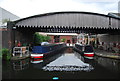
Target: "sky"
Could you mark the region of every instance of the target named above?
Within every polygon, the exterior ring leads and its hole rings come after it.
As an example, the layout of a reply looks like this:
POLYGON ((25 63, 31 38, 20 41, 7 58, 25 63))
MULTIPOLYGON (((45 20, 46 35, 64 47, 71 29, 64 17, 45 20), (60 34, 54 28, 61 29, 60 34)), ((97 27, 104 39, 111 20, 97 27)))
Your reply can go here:
POLYGON ((14 14, 20 17, 21 18, 23 18, 35 15, 47 13, 53 12, 66 11, 78 11, 91 12, 105 14, 109 14, 107 13, 112 12, 117 13, 118 11, 118 3, 120 0, 0 0, 0 7, 1 7, 14 14))

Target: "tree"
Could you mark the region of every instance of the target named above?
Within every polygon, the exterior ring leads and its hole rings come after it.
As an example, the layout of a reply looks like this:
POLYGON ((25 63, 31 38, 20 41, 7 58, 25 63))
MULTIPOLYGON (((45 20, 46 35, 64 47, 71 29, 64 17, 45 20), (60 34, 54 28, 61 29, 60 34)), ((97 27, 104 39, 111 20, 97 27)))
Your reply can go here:
POLYGON ((67 40, 64 38, 60 40, 62 41, 60 42, 65 42, 67 40))
POLYGON ((42 39, 40 35, 38 34, 40 33, 36 33, 35 32, 34 36, 33 40, 34 38, 34 43, 35 45, 40 44, 41 41, 42 43, 42 39))
POLYGON ((40 34, 37 32, 35 33, 33 39, 34 37, 34 44, 37 45, 41 43, 42 42, 49 42, 50 38, 51 39, 49 36, 45 36, 40 34))
POLYGON ((45 39, 45 41, 49 42, 51 38, 48 36, 46 36, 45 39))

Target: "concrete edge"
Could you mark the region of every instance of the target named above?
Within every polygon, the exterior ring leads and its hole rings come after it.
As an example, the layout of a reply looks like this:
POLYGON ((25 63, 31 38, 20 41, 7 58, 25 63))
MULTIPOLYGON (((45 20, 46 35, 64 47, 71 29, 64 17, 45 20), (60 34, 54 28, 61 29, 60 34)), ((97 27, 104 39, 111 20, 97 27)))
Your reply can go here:
POLYGON ((28 56, 24 57, 14 57, 10 59, 12 60, 20 60, 25 59, 30 57, 31 56, 28 56))
POLYGON ((94 54, 101 57, 103 57, 110 58, 120 60, 120 56, 110 55, 105 55, 97 53, 94 54))

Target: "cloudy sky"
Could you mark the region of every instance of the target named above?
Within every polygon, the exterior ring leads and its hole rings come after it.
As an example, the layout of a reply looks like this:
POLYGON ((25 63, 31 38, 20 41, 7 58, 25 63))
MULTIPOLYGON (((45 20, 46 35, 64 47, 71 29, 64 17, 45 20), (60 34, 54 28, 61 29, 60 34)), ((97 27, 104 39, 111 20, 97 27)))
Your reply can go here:
POLYGON ((118 12, 118 3, 120 0, 0 0, 0 7, 1 7, 20 17, 22 18, 35 15, 46 13, 52 12, 63 11, 79 11, 92 12, 104 14, 108 14, 110 12, 118 12))

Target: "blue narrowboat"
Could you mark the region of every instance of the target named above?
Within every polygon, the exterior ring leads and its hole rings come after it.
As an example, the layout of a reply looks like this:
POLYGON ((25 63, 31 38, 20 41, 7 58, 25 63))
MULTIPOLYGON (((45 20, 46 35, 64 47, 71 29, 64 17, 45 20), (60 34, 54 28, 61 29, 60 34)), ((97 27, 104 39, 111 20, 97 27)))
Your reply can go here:
POLYGON ((42 58, 47 55, 48 55, 53 52, 59 50, 67 45, 63 43, 61 44, 52 44, 39 46, 33 46, 32 53, 31 54, 31 58, 42 58))

